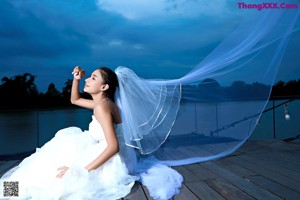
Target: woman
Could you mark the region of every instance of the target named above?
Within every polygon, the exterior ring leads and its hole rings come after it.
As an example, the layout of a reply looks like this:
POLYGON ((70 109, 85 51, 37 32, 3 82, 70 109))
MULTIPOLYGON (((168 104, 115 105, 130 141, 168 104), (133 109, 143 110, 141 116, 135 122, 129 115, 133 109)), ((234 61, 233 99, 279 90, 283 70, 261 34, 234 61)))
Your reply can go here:
POLYGON ((83 70, 77 66, 72 73, 74 77, 71 94, 71 102, 76 105, 87 108, 93 109, 93 119, 89 126, 89 131, 82 132, 79 128, 71 127, 58 131, 54 138, 29 157, 23 160, 20 165, 8 172, 1 178, 2 180, 19 181, 20 188, 20 199, 62 199, 66 200, 101 199, 118 199, 127 195, 130 191, 137 177, 128 175, 128 171, 122 157, 120 156, 119 151, 125 151, 125 144, 123 140, 123 134, 120 115, 117 106, 114 102, 114 94, 118 85, 117 75, 109 69, 105 67, 95 70, 90 77, 86 79, 84 90, 92 96, 92 100, 80 98, 79 90, 79 81, 85 74, 83 70))
MULTIPOLYGON (((84 91, 88 93, 92 96, 92 100, 84 99, 80 97, 79 91, 79 80, 84 76, 84 72, 81 68, 77 66, 72 73, 74 76, 71 93, 71 100, 72 104, 91 109, 93 109, 93 112, 96 119, 100 124, 103 130, 107 146, 101 154, 84 168, 88 171, 94 170, 103 164, 113 156, 119 151, 119 146, 114 127, 114 123, 116 125, 121 123, 121 121, 117 106, 114 102, 114 94, 116 90, 118 83, 116 75, 108 68, 103 67, 103 68, 96 70, 92 73, 91 77, 87 78, 85 84, 84 91)), ((60 172, 56 177, 61 177, 68 171, 68 167, 64 166, 59 168, 60 172)))

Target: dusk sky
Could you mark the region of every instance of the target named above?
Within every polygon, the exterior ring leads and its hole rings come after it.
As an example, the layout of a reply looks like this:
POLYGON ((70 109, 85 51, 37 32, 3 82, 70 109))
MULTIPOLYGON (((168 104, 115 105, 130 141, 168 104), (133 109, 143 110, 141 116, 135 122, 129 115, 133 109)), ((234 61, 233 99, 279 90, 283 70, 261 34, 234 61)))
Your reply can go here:
MULTIPOLYGON (((26 0, 0 0, 0 78, 5 76, 10 77, 28 72, 36 76, 35 82, 40 92, 45 92, 50 83, 54 83, 60 92, 67 78, 72 78, 71 72, 74 66, 78 65, 85 69, 87 74, 101 66, 106 66, 113 69, 121 65, 131 68, 140 76, 144 78, 167 79, 178 78, 186 74, 213 50, 228 34, 234 30, 245 16, 250 14, 248 10, 238 9, 237 0, 152 0, 26 0)), ((276 79, 286 81, 300 79, 300 30, 292 35, 276 79)))

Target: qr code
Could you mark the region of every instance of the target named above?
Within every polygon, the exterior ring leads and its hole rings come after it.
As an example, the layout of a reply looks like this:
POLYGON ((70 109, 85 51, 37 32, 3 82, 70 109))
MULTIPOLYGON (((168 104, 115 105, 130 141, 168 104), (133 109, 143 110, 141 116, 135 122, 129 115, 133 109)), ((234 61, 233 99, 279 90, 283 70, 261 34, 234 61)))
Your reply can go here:
POLYGON ((19 195, 19 182, 17 181, 3 181, 3 197, 18 197, 19 195))

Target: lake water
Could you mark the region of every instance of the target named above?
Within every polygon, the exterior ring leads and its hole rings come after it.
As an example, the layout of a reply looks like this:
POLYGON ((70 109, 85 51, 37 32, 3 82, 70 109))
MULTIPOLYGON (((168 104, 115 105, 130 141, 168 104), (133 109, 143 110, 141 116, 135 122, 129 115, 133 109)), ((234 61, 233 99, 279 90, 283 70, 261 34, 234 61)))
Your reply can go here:
MULTIPOLYGON (((73 109, 65 110, 26 111, 10 112, 0 112, 0 155, 14 154, 22 152, 33 151, 36 147, 40 147, 52 138, 58 130, 68 127, 73 126, 79 127, 83 130, 87 130, 91 117, 92 112, 90 110, 82 109, 73 109)), ((288 109, 291 116, 291 119, 287 121, 284 116, 284 106, 281 106, 275 109, 275 113, 273 111, 267 112, 263 114, 250 139, 255 140, 273 139, 275 134, 275 139, 284 139, 294 137, 300 134, 300 100, 297 100, 289 103, 288 109), (273 118, 274 114, 275 114, 275 118, 273 118)), ((271 108, 273 106, 273 102, 269 102, 265 109, 271 108)), ((275 101, 275 107, 284 101, 275 101)), ((182 126, 181 128, 188 129, 193 127, 182 126)))
POLYGON ((31 151, 38 147, 42 146, 45 142, 49 141, 55 134, 60 129, 72 126, 76 126, 81 128, 83 130, 87 130, 91 117, 92 112, 90 110, 82 109, 72 109, 68 110, 56 110, 34 111, 4 112, 0 113, 0 155, 11 154, 22 152, 31 151))

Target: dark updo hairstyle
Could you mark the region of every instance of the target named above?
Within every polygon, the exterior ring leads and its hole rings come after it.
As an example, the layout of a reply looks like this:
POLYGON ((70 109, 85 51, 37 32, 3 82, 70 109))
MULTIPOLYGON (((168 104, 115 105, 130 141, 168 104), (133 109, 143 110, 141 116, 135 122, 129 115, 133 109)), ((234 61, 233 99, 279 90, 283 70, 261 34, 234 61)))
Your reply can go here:
POLYGON ((104 79, 104 84, 108 84, 109 86, 108 91, 107 89, 104 93, 106 96, 108 98, 114 102, 115 102, 115 98, 114 97, 116 89, 118 86, 118 81, 116 73, 110 69, 106 67, 103 67, 99 68, 103 81, 104 79))

